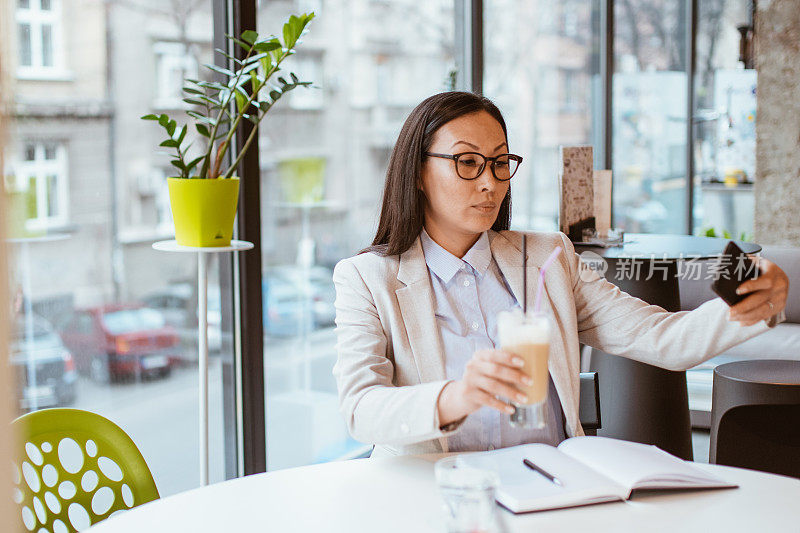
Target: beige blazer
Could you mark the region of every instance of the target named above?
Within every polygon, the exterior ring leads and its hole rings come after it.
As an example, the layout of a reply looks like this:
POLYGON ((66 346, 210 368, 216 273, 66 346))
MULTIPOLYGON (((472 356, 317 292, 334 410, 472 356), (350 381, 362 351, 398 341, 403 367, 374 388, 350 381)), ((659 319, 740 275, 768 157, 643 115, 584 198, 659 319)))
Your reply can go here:
MULTIPOLYGON (((386 257, 367 252, 338 262, 334 270, 337 348, 338 358, 333 370, 338 386, 340 407, 352 436, 359 441, 376 445, 372 457, 448 451, 447 436, 459 427, 445 431, 438 426, 437 399, 447 381, 442 343, 434 313, 433 290, 419 237, 404 254, 386 257)), ((579 420, 579 343, 583 343, 611 353, 672 370, 686 370, 774 326, 781 316, 746 327, 727 320, 727 304, 717 297, 694 310, 671 313, 620 291, 614 284, 588 270, 579 271, 580 258, 563 232, 528 234, 528 301, 533 303, 540 266, 558 244, 565 250, 547 270, 541 307, 552 314, 555 322, 549 366, 565 415, 567 437, 584 435, 579 420)), ((521 232, 511 231, 489 231, 491 252, 517 300, 522 302, 521 232)))

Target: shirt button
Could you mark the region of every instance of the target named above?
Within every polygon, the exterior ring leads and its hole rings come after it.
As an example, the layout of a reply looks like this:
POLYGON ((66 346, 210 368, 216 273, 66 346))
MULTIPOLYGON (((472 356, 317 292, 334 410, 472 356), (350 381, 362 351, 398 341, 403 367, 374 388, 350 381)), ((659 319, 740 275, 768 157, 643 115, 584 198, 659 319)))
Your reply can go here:
POLYGON ((476 322, 473 322, 471 325, 472 329, 474 330, 478 330, 479 326, 480 325, 476 322))
POLYGON ((470 285, 470 281, 468 280, 464 280, 463 284, 466 288, 467 287, 470 285))

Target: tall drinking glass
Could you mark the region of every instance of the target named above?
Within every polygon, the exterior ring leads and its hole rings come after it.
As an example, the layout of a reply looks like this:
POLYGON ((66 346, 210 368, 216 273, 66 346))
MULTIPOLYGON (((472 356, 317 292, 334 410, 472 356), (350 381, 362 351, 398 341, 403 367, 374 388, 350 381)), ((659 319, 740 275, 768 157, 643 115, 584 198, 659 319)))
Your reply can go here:
POLYGON ((515 410, 510 416, 510 422, 512 426, 528 429, 543 429, 546 423, 545 412, 549 382, 548 361, 552 322, 548 314, 540 312, 530 312, 526 314, 517 309, 513 311, 503 311, 498 316, 498 332, 501 349, 518 356, 525 362, 521 370, 533 379, 531 386, 518 386, 529 400, 524 404, 512 399, 515 410))

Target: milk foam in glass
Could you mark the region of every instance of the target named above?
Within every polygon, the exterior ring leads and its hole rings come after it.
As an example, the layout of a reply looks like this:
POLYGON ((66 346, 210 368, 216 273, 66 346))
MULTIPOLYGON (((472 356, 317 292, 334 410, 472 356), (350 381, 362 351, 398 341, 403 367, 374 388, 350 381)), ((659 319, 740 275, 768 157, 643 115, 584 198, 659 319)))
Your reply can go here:
POLYGON ((516 411, 510 415, 510 422, 512 426, 530 429, 540 429, 545 427, 545 410, 549 381, 548 360, 551 329, 551 320, 548 314, 531 312, 524 314, 521 310, 505 311, 498 314, 498 332, 501 349, 518 356, 524 361, 523 372, 532 378, 533 384, 529 386, 516 385, 528 398, 526 405, 512 399, 516 411))

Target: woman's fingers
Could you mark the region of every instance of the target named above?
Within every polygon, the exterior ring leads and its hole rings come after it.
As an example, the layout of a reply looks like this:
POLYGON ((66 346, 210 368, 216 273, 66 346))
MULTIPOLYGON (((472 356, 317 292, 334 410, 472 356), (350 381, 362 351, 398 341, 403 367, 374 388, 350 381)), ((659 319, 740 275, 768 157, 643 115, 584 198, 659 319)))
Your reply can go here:
POLYGON ((769 305, 765 302, 754 309, 742 314, 738 314, 730 319, 740 322, 741 326, 748 326, 770 317, 775 313, 769 305))
POLYGON ((500 400, 493 395, 482 390, 476 390, 477 400, 481 405, 487 406, 506 414, 510 414, 514 412, 514 407, 500 400))
POLYGON ((482 390, 491 394, 502 396, 518 403, 527 403, 527 398, 525 394, 514 386, 486 375, 479 375, 475 381, 476 385, 482 390))
POLYGON ((732 319, 737 320, 739 315, 743 315, 765 304, 770 297, 770 292, 762 290, 751 294, 730 308, 729 313, 732 319))
POLYGON ((502 364, 483 360, 478 360, 475 364, 477 370, 482 374, 487 375, 514 385, 528 386, 532 384, 532 379, 519 369, 506 366, 502 364))
POLYGON ((482 350, 475 353, 474 358, 480 360, 488 361, 512 367, 520 368, 524 366, 524 362, 522 358, 512 353, 501 350, 482 350))
POLYGON ((737 294, 750 294, 745 299, 730 308, 729 314, 730 320, 739 322, 744 326, 749 326, 774 315, 784 309, 788 293, 788 278, 783 270, 775 264, 763 258, 758 258, 751 256, 751 258, 758 260, 761 275, 757 278, 741 283, 737 289, 737 294))

